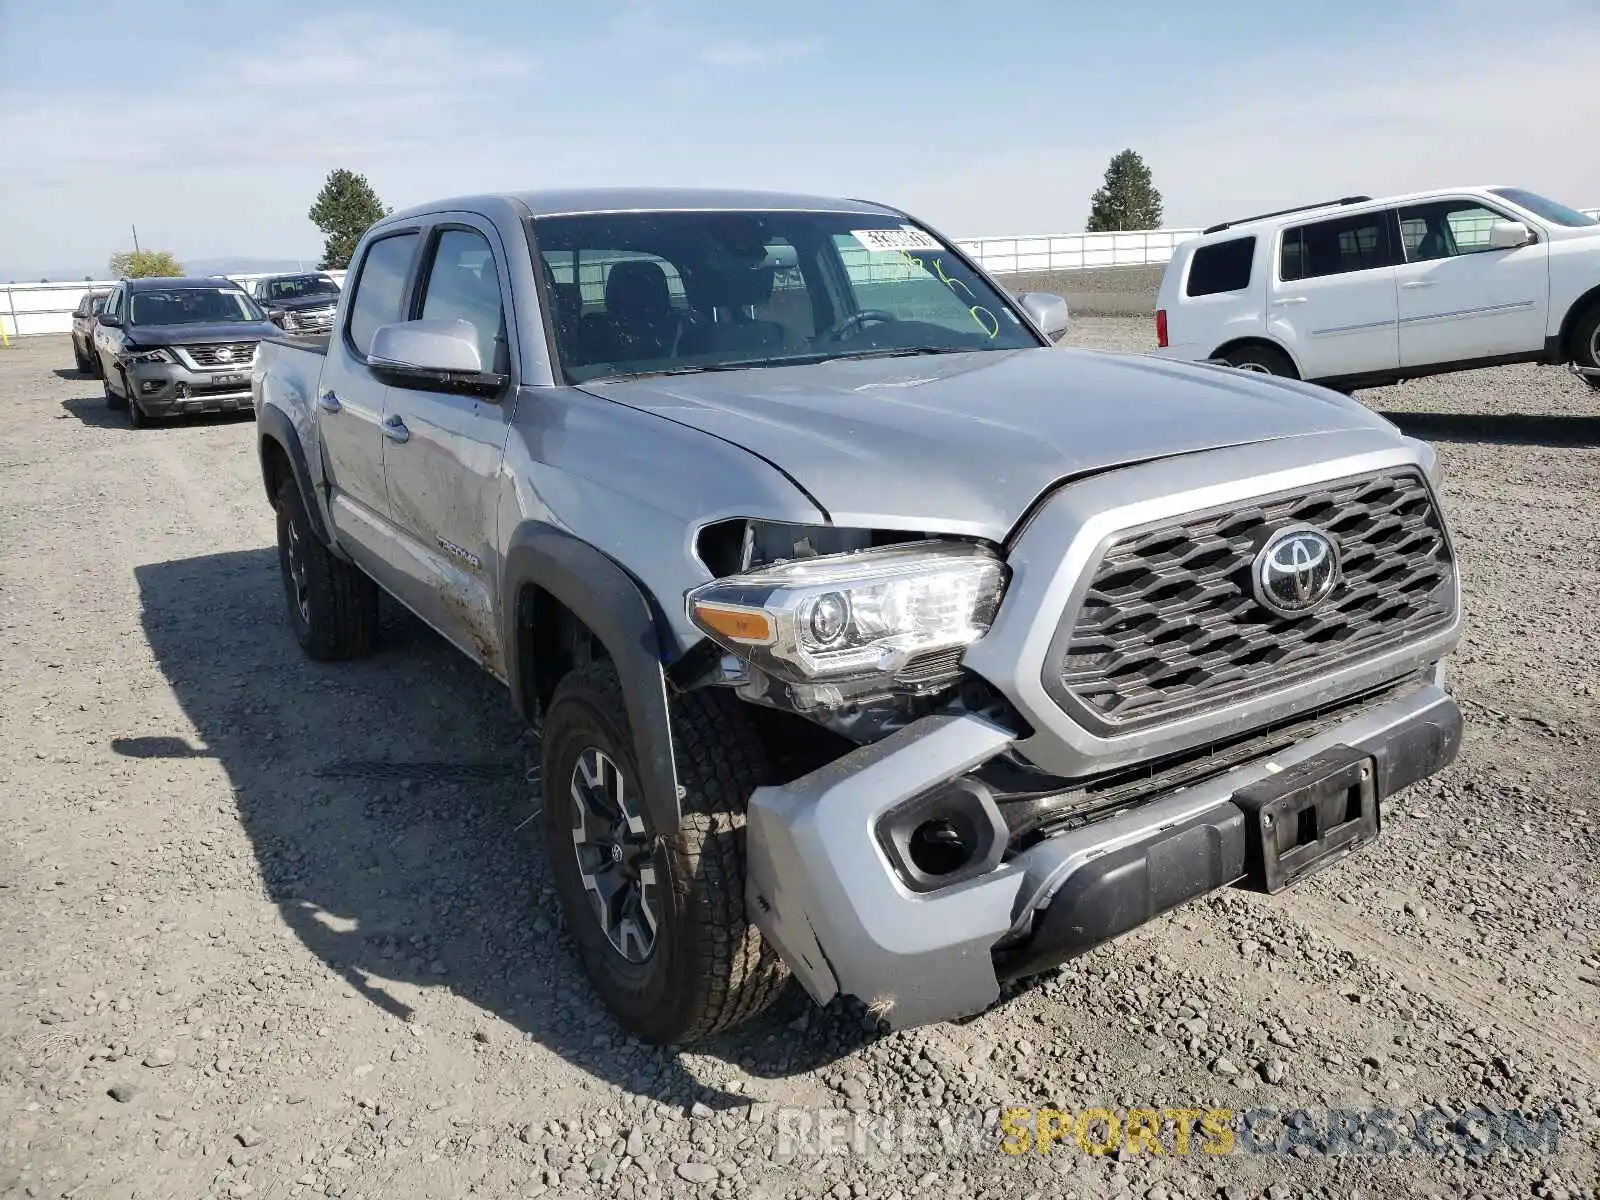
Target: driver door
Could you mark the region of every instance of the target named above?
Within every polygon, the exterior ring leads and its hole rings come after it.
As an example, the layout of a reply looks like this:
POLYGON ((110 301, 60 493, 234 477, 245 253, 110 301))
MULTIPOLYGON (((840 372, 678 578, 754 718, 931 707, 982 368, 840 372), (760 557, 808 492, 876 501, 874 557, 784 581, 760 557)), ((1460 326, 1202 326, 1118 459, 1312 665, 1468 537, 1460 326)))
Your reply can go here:
POLYGON ((1496 249, 1489 245, 1489 232, 1496 221, 1514 219, 1474 199, 1460 198, 1411 205, 1400 209, 1400 233, 1407 260, 1397 268, 1399 294, 1399 342, 1402 367, 1414 367, 1532 352, 1543 348, 1548 300, 1548 243, 1541 241, 1513 249, 1496 249))

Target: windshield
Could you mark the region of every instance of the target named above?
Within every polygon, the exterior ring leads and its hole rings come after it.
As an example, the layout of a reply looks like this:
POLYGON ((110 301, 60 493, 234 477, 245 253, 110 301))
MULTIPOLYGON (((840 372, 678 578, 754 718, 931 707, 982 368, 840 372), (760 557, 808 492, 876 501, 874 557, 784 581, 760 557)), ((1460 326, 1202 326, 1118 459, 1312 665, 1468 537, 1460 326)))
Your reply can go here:
POLYGON ((848 357, 1013 349, 1042 345, 1005 298, 930 233, 891 217, 843 213, 790 211, 646 212, 538 218, 532 223, 549 291, 562 367, 569 382, 642 373, 763 367, 848 357))
POLYGON ((1600 220, 1581 212, 1531 192, 1515 188, 1492 188, 1491 192, 1551 223, 1566 227, 1582 227, 1600 225, 1600 220))
POLYGON ((250 322, 264 319, 254 303, 240 290, 223 288, 183 288, 135 292, 131 299, 130 320, 133 325, 172 325, 206 322, 250 322))
POLYGON ((285 278, 266 282, 263 298, 267 300, 293 300, 317 296, 338 296, 338 286, 330 276, 308 275, 285 278))

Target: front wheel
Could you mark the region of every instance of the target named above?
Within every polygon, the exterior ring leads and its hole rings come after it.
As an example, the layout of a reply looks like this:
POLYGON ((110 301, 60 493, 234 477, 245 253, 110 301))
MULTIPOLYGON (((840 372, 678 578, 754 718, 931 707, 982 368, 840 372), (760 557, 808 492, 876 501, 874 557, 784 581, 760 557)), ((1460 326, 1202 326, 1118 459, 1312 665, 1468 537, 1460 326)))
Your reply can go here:
MULTIPOLYGON (((1574 325, 1572 335, 1572 360, 1576 366, 1600 371, 1600 303, 1596 303, 1580 314, 1574 325)), ((1581 376, 1592 389, 1600 390, 1600 375, 1581 376)))
POLYGON ((1250 344, 1233 349, 1221 357, 1230 365, 1240 370, 1289 378, 1298 378, 1292 361, 1286 354, 1274 347, 1263 344, 1250 344))
POLYGON ((279 561, 291 628, 307 656, 316 661, 348 660, 367 656, 375 646, 379 615, 379 599, 376 585, 352 564, 336 557, 313 533, 298 489, 291 478, 280 486, 276 506, 279 561))
POLYGON ((117 410, 124 408, 128 403, 127 397, 116 394, 112 386, 111 375, 101 372, 102 385, 106 403, 108 409, 117 410))
POLYGON ((773 780, 766 756, 733 699, 716 691, 693 692, 674 698, 673 729, 683 809, 678 833, 660 835, 647 810, 620 681, 611 662, 601 661, 576 669, 560 681, 542 727, 543 837, 563 915, 591 983, 621 1025, 647 1042, 670 1045, 691 1042, 754 1018, 778 997, 788 977, 785 966, 745 917, 745 808, 753 787, 773 780))
POLYGON ((120 380, 126 404, 128 425, 134 429, 144 429, 148 423, 148 418, 138 401, 128 378, 124 372, 119 371, 118 375, 120 380))

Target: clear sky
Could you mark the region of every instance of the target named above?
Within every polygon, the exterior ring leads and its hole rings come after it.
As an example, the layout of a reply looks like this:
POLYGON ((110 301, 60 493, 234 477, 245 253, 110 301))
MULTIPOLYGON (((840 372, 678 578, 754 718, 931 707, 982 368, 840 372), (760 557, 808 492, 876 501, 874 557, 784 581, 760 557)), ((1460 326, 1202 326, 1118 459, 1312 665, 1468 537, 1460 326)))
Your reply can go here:
POLYGON ((626 0, 616 3, 493 0, 399 1, 362 7, 255 0, 0 0, 0 266, 19 270, 102 265, 136 222, 142 243, 189 258, 316 256, 322 240, 304 214, 330 168, 360 171, 392 206, 482 189, 616 183, 773 187, 881 199, 907 208, 954 237, 1079 230, 1108 157, 1127 145, 1144 155, 1167 202, 1167 225, 1182 226, 1342 194, 1480 182, 1519 183, 1581 208, 1600 204, 1600 1, 1550 0, 1528 9, 1469 0, 1288 4, 1251 0, 956 3, 951 0, 626 0))

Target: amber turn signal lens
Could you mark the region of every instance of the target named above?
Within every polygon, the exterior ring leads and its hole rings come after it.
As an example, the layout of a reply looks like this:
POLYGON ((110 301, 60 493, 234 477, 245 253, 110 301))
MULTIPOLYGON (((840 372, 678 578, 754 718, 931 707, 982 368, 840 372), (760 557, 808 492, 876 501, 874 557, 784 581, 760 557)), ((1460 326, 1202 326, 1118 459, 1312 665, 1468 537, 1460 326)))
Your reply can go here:
POLYGON ((735 641, 758 645, 770 644, 775 638, 777 632, 771 618, 764 610, 704 602, 696 602, 693 607, 693 616, 701 626, 735 641))

